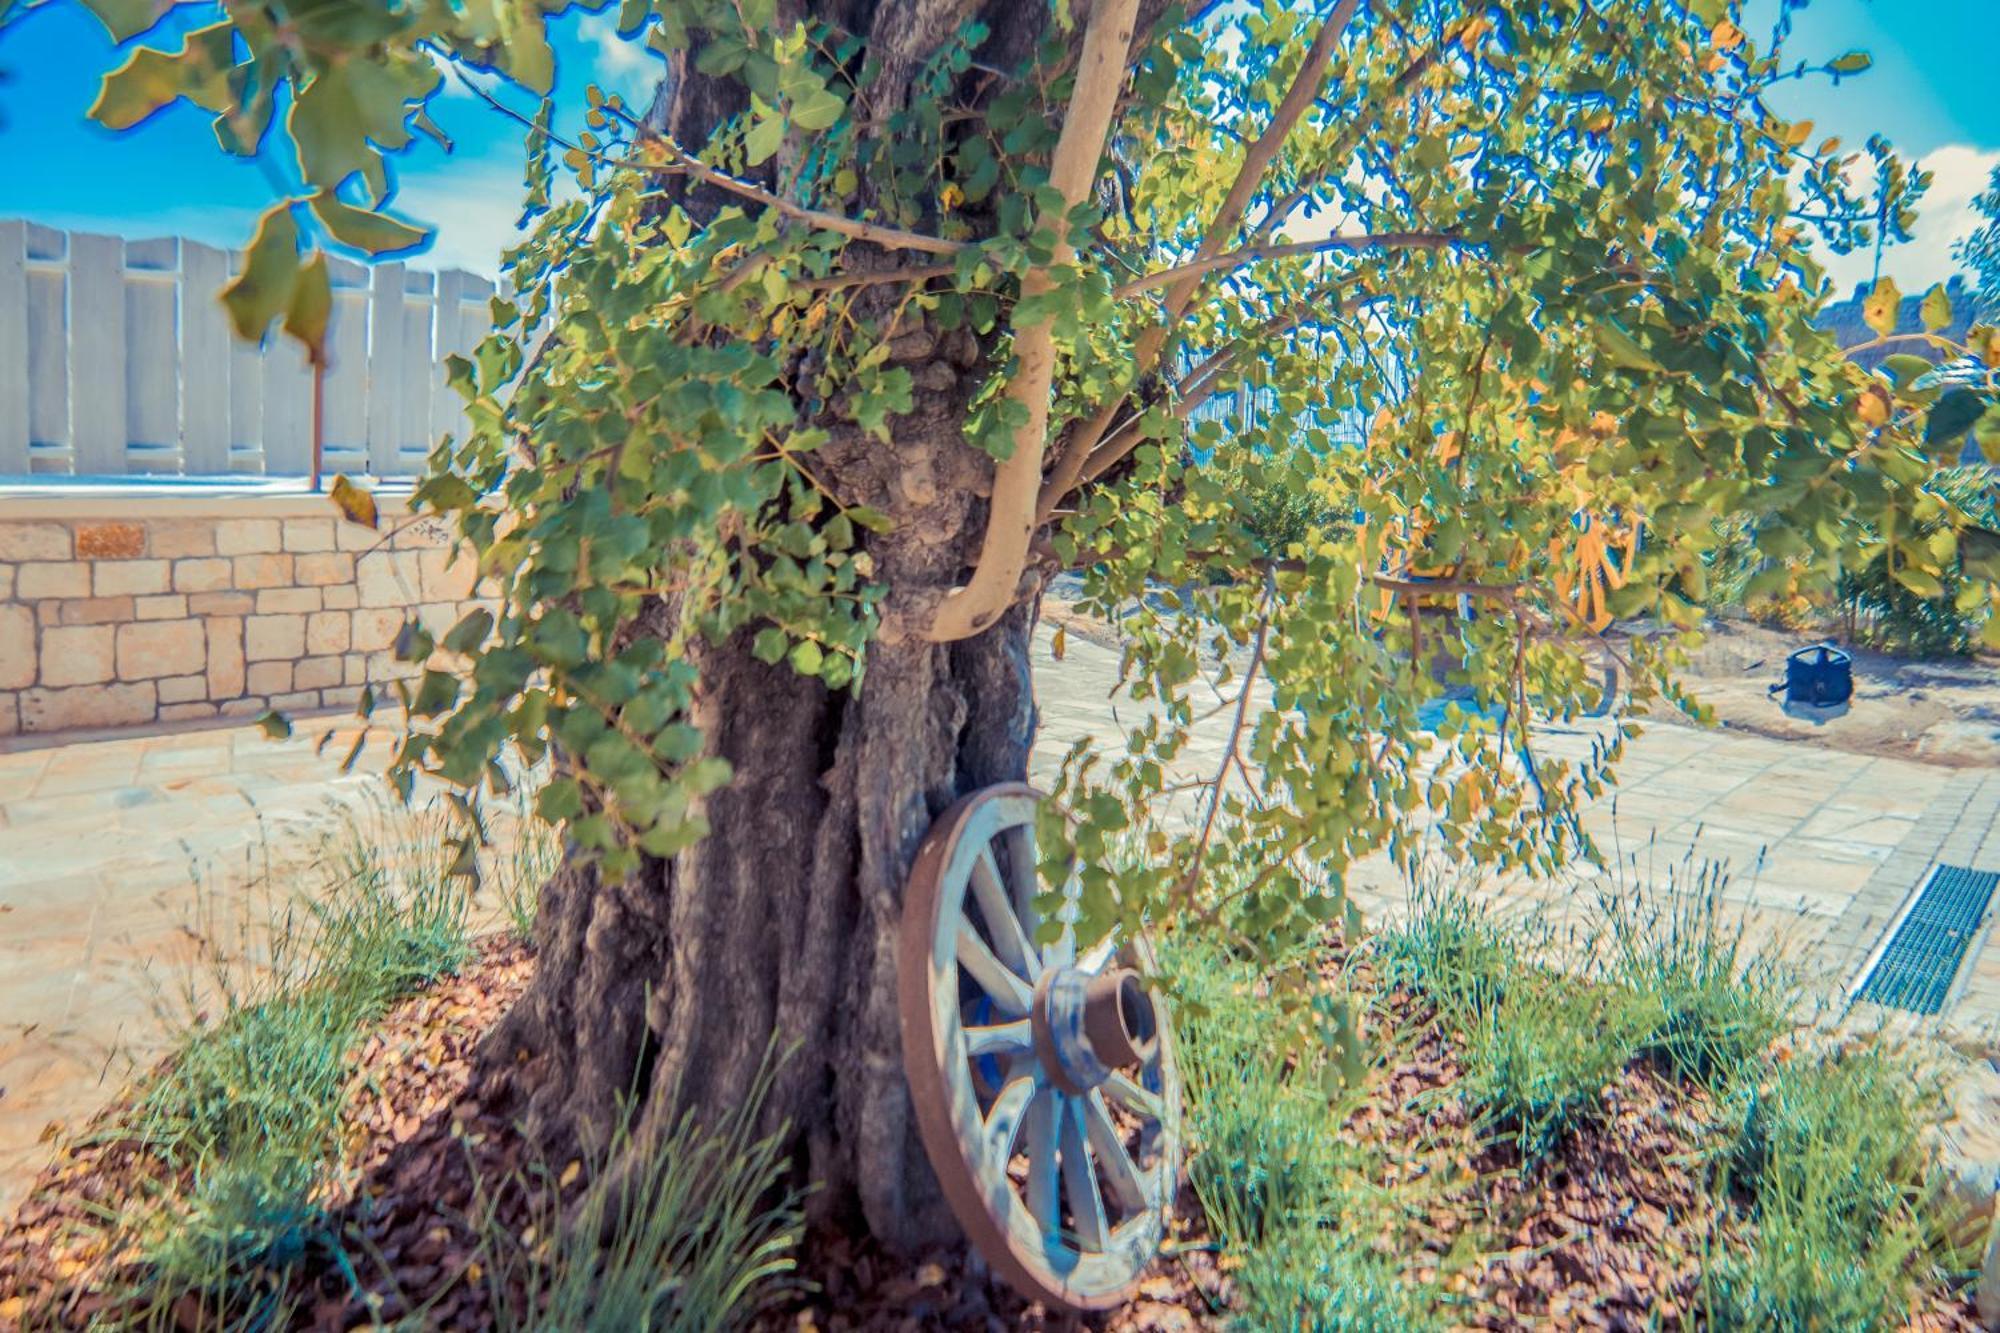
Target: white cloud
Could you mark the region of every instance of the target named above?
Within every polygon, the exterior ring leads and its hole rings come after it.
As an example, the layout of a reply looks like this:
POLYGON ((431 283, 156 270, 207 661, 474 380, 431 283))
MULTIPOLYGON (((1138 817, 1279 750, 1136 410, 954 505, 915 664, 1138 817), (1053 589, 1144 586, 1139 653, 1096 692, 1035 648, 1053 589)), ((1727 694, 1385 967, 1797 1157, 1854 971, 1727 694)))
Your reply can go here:
POLYGON ((577 34, 594 49, 594 61, 588 77, 610 92, 617 93, 642 110, 650 100, 653 90, 664 70, 664 62, 649 47, 643 32, 628 38, 619 35, 616 9, 583 16, 578 25, 577 34))
MULTIPOLYGON (((1941 147, 1917 160, 1917 168, 1934 174, 1931 186, 1920 202, 1911 241, 1889 246, 1883 253, 1883 270, 1904 292, 1920 292, 1962 270, 1952 253, 1956 243, 1973 233, 1985 221, 1972 207, 1973 198, 1984 190, 1995 168, 2000 166, 2000 150, 1982 150, 1968 145, 1954 144, 1941 147)), ((1821 255, 1838 294, 1845 296, 1857 285, 1871 281, 1874 274, 1874 249, 1872 245, 1845 256, 1821 255)))
POLYGON ((520 214, 525 193, 520 163, 512 153, 485 160, 449 160, 425 172, 410 172, 401 177, 393 210, 433 226, 438 230, 429 252, 412 260, 423 268, 462 268, 489 277, 497 275, 501 251, 521 239, 514 225, 520 214))

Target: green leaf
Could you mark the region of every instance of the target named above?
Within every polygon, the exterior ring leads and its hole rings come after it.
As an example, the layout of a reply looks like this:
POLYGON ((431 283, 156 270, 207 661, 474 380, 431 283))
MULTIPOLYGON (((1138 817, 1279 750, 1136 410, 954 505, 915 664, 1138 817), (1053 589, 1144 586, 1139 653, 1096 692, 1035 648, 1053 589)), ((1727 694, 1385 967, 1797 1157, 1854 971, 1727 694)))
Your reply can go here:
POLYGON ((393 651, 397 660, 407 662, 422 662, 430 656, 434 647, 433 637, 420 621, 413 618, 402 625, 393 643, 393 651))
POLYGON ((1930 572, 1908 565, 1898 565, 1893 572, 1896 581, 1920 597, 1935 598, 1942 595, 1943 589, 1940 580, 1930 572))
POLYGON ((546 783, 536 795, 536 808, 541 817, 553 824, 579 816, 584 808, 581 788, 574 778, 555 778, 546 783))
POLYGON ((266 737, 275 740, 288 739, 292 734, 292 725, 285 715, 275 710, 268 710, 259 716, 254 723, 266 737))
POLYGON ((493 627, 494 619, 492 613, 484 608, 476 608, 462 617, 445 635, 442 644, 446 650, 461 654, 470 654, 483 643, 493 627))
POLYGON ((331 295, 327 261, 323 252, 315 251, 298 272, 282 323, 282 330, 306 349, 309 362, 317 367, 324 365, 324 342, 331 312, 331 295))
POLYGON ((178 98, 185 97, 208 110, 222 113, 233 104, 226 77, 229 66, 228 52, 234 25, 224 22, 188 33, 174 51, 145 46, 135 49, 123 63, 103 77, 97 97, 86 114, 113 131, 129 129, 178 98))
POLYGON ((309 208, 332 237, 340 243, 376 256, 407 250, 426 241, 432 234, 429 230, 408 224, 384 212, 353 207, 340 200, 329 190, 322 189, 308 201, 309 208))
POLYGON ((810 640, 802 640, 791 650, 790 661, 795 671, 804 676, 817 676, 820 672, 824 658, 823 651, 817 642, 810 640))
POLYGON ((457 700, 461 688, 457 677, 447 672, 432 669, 424 672, 411 709, 412 714, 423 717, 433 717, 449 709, 457 700))
POLYGON ((788 649, 789 640, 783 631, 775 627, 766 627, 758 631, 753 643, 752 652, 757 659, 768 664, 775 664, 784 659, 788 649))
POLYGON ((793 101, 791 120, 800 128, 811 131, 824 130, 836 124, 846 109, 844 101, 836 94, 822 86, 793 101))
POLYGON ((1903 389, 1932 371, 1935 367, 1931 361, 1923 357, 1907 353, 1897 353, 1884 358, 1883 368, 1888 371, 1897 387, 1903 389))
POLYGON ((1924 329, 1929 332, 1935 332, 1946 327, 1951 323, 1953 312, 1951 300, 1943 284, 1933 285, 1924 298, 1919 309, 1924 329))
POLYGON ((115 42, 121 43, 151 28, 173 5, 173 0, 85 0, 85 5, 105 27, 115 42))
POLYGON ((1614 365, 1627 369, 1657 372, 1665 368, 1627 333, 1616 325, 1607 322, 1596 325, 1593 332, 1599 346, 1614 365))
POLYGON ((750 166, 759 165, 774 156, 782 144, 786 127, 783 118, 774 113, 770 113, 755 121, 744 137, 745 159, 750 166))
POLYGON ((246 252, 242 270, 224 286, 220 296, 238 336, 246 340, 259 340, 279 314, 288 308, 299 267, 298 232, 289 201, 279 201, 260 217, 258 228, 246 252))
POLYGON ((1987 410, 1987 404, 1983 397, 1973 390, 1960 387, 1947 392, 1931 410, 1926 423, 1925 442, 1928 447, 1955 441, 1974 425, 1987 410))

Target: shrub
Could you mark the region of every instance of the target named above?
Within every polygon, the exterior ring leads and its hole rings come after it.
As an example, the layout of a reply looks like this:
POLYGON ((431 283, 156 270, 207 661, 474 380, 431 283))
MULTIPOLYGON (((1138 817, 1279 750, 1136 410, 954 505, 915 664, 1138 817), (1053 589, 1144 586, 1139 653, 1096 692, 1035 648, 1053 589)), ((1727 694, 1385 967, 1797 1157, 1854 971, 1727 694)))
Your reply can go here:
POLYGON ((1621 1074, 1637 1050, 1630 997, 1614 989, 1588 986, 1551 974, 1521 977, 1508 991, 1504 1001, 1487 1009, 1474 1028, 1464 1055, 1466 1101, 1480 1109, 1494 1129, 1512 1142, 1527 1162, 1538 1161, 1597 1114, 1605 1088, 1621 1074))
POLYGON ((1608 955, 1607 977, 1633 994, 1638 1051, 1670 1075, 1714 1089, 1730 1085, 1754 1069, 1771 1042, 1786 1027, 1799 994, 1793 980, 1773 958, 1744 954, 1742 920, 1726 921, 1721 897, 1730 880, 1722 867, 1689 859, 1669 869, 1664 883, 1620 875, 1597 895, 1597 941, 1608 955))
POLYGON ((1383 1183, 1383 1163, 1339 1131, 1363 1096, 1360 1088, 1337 1072, 1337 1056, 1316 1041, 1302 1049, 1275 1026, 1267 990, 1272 972, 1228 956, 1211 944, 1182 938, 1172 941, 1161 957, 1178 995, 1176 1022, 1195 1153, 1189 1165, 1191 1181, 1220 1240, 1240 1258, 1241 1325, 1252 1329, 1357 1332, 1438 1328, 1436 1283, 1417 1280, 1374 1247, 1374 1239, 1393 1231, 1401 1213, 1397 1188, 1383 1183))
POLYGON ((339 1118, 354 1043, 390 1004, 460 966, 470 953, 465 889, 449 875, 438 819, 378 811, 371 821, 352 816, 323 838, 302 869, 277 869, 267 848, 252 883, 238 886, 247 908, 232 922, 223 921, 204 885, 201 953, 163 1001, 164 1019, 181 1033, 172 1056, 135 1088, 130 1106, 106 1133, 134 1144, 158 1166, 148 1200, 132 1200, 105 1224, 125 1275, 113 1295, 132 1328, 281 1328, 289 1317, 285 1272, 314 1252, 337 1251, 340 1241, 320 1208, 328 1173, 337 1158, 339 1118), (303 878, 305 891, 278 889, 303 878))
POLYGON ((1705 1267, 1705 1298, 1715 1327, 1793 1330, 1900 1328, 1927 1258, 1943 1257, 1942 1236, 1925 1208, 1935 1194, 1931 1158, 1919 1137, 1930 1100, 1924 1077, 1910 1062, 1874 1049, 1780 1064, 1766 1081, 1745 1086, 1738 1094, 1734 1136, 1722 1161, 1724 1187, 1745 1202, 1753 1225, 1747 1243, 1721 1247, 1705 1267))
POLYGON ((1462 1024, 1476 1021, 1503 1003, 1521 967, 1522 941, 1495 920, 1491 912, 1454 887, 1419 887, 1406 920, 1380 934, 1375 945, 1379 970, 1385 985, 1405 987, 1435 1002, 1449 1022, 1462 1024))

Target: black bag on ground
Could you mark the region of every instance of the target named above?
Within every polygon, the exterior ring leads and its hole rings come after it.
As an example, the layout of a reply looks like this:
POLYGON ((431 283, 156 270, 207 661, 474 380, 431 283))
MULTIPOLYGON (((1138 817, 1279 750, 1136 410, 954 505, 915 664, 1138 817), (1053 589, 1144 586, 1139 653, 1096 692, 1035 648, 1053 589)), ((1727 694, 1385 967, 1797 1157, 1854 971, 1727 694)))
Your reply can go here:
POLYGON ((1785 704, 1812 707, 1828 707, 1846 703, 1852 695, 1851 657, 1847 653, 1826 643, 1795 650, 1787 657, 1785 681, 1770 688, 1769 694, 1785 693, 1785 704))

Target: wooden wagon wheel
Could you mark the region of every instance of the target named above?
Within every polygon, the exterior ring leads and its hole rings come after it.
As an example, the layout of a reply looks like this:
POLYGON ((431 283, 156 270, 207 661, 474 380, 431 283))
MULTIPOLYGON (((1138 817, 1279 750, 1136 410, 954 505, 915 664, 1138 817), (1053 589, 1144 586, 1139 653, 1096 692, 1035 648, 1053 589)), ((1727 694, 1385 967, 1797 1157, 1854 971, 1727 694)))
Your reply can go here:
POLYGON ((1181 1097, 1172 1040, 1158 996, 1141 980, 1152 961, 1143 941, 1107 939, 1079 953, 1071 925, 1077 888, 1071 878, 1060 937, 1045 946, 1034 943, 1041 919, 1033 820, 1040 794, 1024 784, 1005 784, 967 796, 938 819, 919 852, 905 895, 899 949, 899 1000, 906 1071, 925 1149, 955 1216, 990 1265, 1025 1296, 1076 1311, 1105 1309, 1125 1301, 1159 1248, 1178 1181, 1181 1097))

